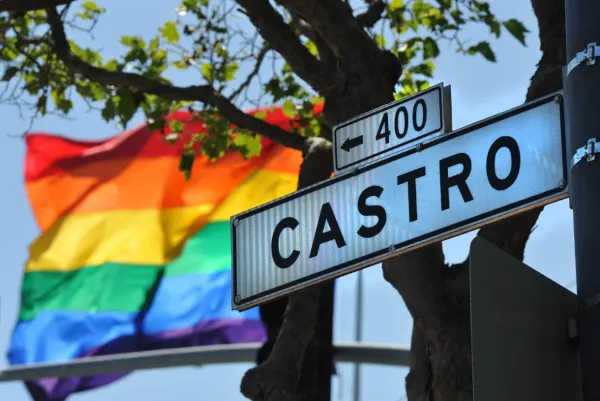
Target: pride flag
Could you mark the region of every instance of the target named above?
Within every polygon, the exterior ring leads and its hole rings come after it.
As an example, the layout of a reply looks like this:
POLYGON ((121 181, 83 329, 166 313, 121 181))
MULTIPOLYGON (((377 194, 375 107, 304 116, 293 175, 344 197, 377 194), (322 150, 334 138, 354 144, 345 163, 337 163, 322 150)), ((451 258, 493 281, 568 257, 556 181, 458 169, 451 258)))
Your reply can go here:
MULTIPOLYGON (((262 155, 247 160, 232 151, 214 163, 202 157, 195 161, 190 181, 177 169, 182 146, 169 145, 158 131, 151 131, 144 125, 102 141, 84 142, 41 133, 26 135, 25 181, 27 194, 41 233, 31 245, 23 279, 20 311, 8 354, 10 365, 69 361, 81 357, 174 347, 264 341, 265 333, 257 308, 242 313, 231 311, 231 257, 229 221, 231 215, 292 192, 296 189, 301 153, 262 138, 262 155)), ((123 374, 62 379, 48 378, 26 384, 35 401, 63 401, 70 393, 96 388, 119 379, 123 374)), ((183 123, 187 134, 204 131, 202 121, 195 120, 186 112, 177 112, 167 117, 183 123)), ((266 121, 288 130, 291 123, 279 108, 267 112, 266 121)))

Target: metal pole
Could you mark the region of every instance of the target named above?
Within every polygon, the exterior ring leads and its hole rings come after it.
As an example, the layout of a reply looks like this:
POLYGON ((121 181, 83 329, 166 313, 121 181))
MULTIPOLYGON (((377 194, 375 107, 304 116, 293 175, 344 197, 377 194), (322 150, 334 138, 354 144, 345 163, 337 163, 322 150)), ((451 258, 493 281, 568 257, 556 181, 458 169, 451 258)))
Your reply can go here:
MULTIPOLYGON (((355 339, 356 343, 360 343, 362 340, 362 316, 363 294, 363 282, 362 284, 363 276, 362 278, 363 271, 359 270, 357 277, 357 285, 355 313, 355 339)), ((359 401, 360 397, 360 386, 361 368, 360 363, 354 363, 354 383, 353 390, 354 388, 353 401, 359 401)))
MULTIPOLYGON (((140 370, 227 363, 253 363, 262 343, 241 344, 206 346, 138 352, 82 358, 67 362, 16 366, 0 369, 0 382, 17 381, 29 381, 47 377, 75 377, 108 374, 140 370)), ((350 343, 335 343, 335 361, 343 363, 359 362, 369 364, 376 364, 394 366, 409 366, 410 351, 407 347, 390 344, 360 344, 350 343)))
POLYGON ((333 332, 334 306, 335 280, 331 280, 331 282, 322 284, 322 289, 318 315, 318 323, 316 333, 316 340, 319 345, 317 350, 318 354, 316 369, 317 388, 319 389, 319 396, 318 401, 331 401, 331 392, 332 378, 335 366, 334 357, 333 332))
POLYGON ((600 154, 595 154, 600 147, 595 145, 595 139, 600 142, 600 125, 597 120, 600 109, 600 61, 595 57, 600 53, 600 49, 594 42, 600 43, 600 0, 565 0, 567 67, 565 81, 565 108, 567 115, 570 151, 569 157, 575 154, 570 173, 569 192, 574 218, 575 256, 576 263, 581 371, 582 401, 600 401, 600 254, 598 250, 600 243, 600 154))

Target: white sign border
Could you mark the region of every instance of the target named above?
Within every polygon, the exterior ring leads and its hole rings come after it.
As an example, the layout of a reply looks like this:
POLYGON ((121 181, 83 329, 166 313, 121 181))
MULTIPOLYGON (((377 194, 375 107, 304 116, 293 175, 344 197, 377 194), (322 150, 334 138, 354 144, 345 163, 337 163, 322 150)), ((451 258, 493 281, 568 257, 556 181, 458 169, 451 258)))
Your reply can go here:
POLYGON ((528 210, 561 200, 568 197, 568 161, 565 123, 564 100, 561 91, 552 94, 505 111, 429 141, 418 148, 414 147, 367 165, 362 166, 269 202, 231 217, 232 277, 232 288, 231 301, 233 310, 243 311, 323 281, 333 279, 381 262, 388 259, 430 244, 448 239, 528 210), (550 102, 557 102, 561 104, 560 110, 561 138, 563 152, 562 156, 563 186, 557 184, 556 189, 488 212, 456 224, 375 252, 285 284, 281 286, 241 300, 237 295, 237 280, 236 227, 239 221, 288 201, 305 195, 353 176, 425 149, 432 147, 521 113, 550 102))
MULTIPOLYGON (((336 175, 345 173, 353 169, 364 165, 369 164, 369 160, 395 150, 400 153, 412 146, 418 141, 423 140, 432 140, 444 134, 446 122, 444 93, 445 87, 443 82, 439 83, 415 94, 387 104, 354 117, 339 124, 333 127, 333 146, 334 172, 336 175), (387 148, 379 152, 374 153, 364 158, 359 159, 340 168, 338 164, 338 149, 341 144, 338 134, 340 129, 360 121, 387 110, 393 109, 401 105, 434 91, 438 91, 440 106, 440 128, 435 130, 424 133, 403 143, 398 144, 387 148)), ((375 163, 381 159, 377 159, 371 163, 375 163)))

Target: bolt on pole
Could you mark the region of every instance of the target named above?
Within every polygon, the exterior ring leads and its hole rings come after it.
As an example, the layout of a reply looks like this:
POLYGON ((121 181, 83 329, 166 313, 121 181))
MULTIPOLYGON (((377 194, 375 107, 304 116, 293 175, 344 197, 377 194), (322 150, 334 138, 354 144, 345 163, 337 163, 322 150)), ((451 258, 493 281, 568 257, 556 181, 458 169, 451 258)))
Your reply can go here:
POLYGON ((565 0, 566 30, 566 48, 567 64, 564 87, 570 150, 571 164, 569 188, 571 206, 573 210, 574 220, 575 253, 577 280, 582 401, 600 401, 600 153, 600 121, 597 117, 600 113, 600 62, 597 58, 600 54, 600 49, 596 44, 600 44, 600 0, 565 0))

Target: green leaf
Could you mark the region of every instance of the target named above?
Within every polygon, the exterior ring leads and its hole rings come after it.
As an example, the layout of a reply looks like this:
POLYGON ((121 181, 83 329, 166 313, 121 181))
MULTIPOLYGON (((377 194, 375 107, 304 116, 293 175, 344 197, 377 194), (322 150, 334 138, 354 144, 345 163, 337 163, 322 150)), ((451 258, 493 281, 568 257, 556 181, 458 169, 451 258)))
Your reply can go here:
POLYGON ((119 96, 116 98, 118 102, 117 107, 117 112, 124 128, 128 122, 129 122, 135 113, 137 109, 137 105, 135 104, 134 95, 130 90, 123 90, 119 92, 119 96))
POLYGON ((112 120, 116 115, 117 109, 116 111, 116 106, 114 101, 113 98, 108 98, 106 101, 105 106, 101 112, 101 114, 103 118, 107 122, 112 120))
POLYGON ((393 0, 389 5, 389 10, 391 11, 395 11, 400 9, 404 7, 404 1, 402 0, 393 0))
POLYGON ((48 95, 44 94, 43 95, 39 97, 36 104, 37 108, 38 111, 43 115, 45 115, 47 110, 47 96, 48 95))
POLYGON ((233 62, 226 65, 225 64, 223 75, 223 80, 226 81, 231 81, 235 79, 235 75, 239 67, 239 65, 237 62, 233 62))
POLYGON ((423 58, 425 59, 432 58, 436 58, 440 53, 439 47, 434 39, 430 37, 426 37, 424 40, 423 45, 423 58))
POLYGON ((87 20, 94 20, 101 14, 105 12, 105 8, 99 6, 93 1, 86 1, 81 4, 83 11, 76 14, 76 16, 82 19, 87 20))
POLYGON ((184 174, 187 181, 191 176, 191 172, 196 156, 195 151, 189 150, 182 153, 180 159, 179 167, 179 171, 182 171, 184 174))
POLYGON ((318 50, 315 44, 315 43, 310 40, 307 40, 305 44, 305 45, 309 51, 313 56, 318 56, 318 50))
POLYGON ((160 45, 160 40, 158 36, 151 40, 150 45, 149 47, 151 51, 157 51, 160 45))
POLYGON ((433 72, 435 68, 433 63, 429 60, 425 62, 417 65, 412 68, 412 71, 415 73, 424 75, 429 78, 433 78, 433 72))
POLYGON ((118 61, 114 59, 110 59, 103 67, 109 71, 119 71, 122 67, 118 61))
POLYGON ((525 39, 525 34, 529 32, 523 24, 519 21, 515 19, 510 19, 503 22, 503 26, 523 45, 526 46, 525 39))
POLYGON ((415 83, 415 84, 417 87, 418 91, 422 91, 430 87, 430 83, 427 81, 416 80, 415 83))
POLYGON ((208 81, 212 81, 213 77, 214 66, 211 64, 206 63, 201 65, 201 73, 204 79, 208 81))
POLYGON ((188 69, 189 67, 187 63, 181 60, 177 60, 172 63, 172 64, 175 68, 183 70, 188 69))
POLYGON ((178 42, 180 38, 179 34, 177 30, 176 23, 173 21, 167 21, 163 26, 160 31, 164 39, 165 38, 166 39, 168 43, 174 43, 178 42))
POLYGON ((221 43, 216 43, 215 48, 217 55, 222 58, 227 58, 229 54, 227 47, 222 45, 221 43))
POLYGON ((386 40, 384 36, 380 34, 376 34, 374 38, 375 41, 378 46, 382 48, 385 48, 386 44, 386 40))
POLYGON ((478 53, 479 53, 483 56, 489 61, 494 62, 496 62, 496 58, 495 55, 488 42, 484 41, 483 41, 467 49, 467 53, 472 55, 478 53))
POLYGON ((81 5, 85 10, 90 12, 97 13, 101 12, 102 10, 95 2, 91 1, 86 1, 81 4, 81 5))
POLYGON ((64 114, 68 114, 71 110, 73 107, 73 103, 71 100, 64 97, 60 97, 56 105, 58 109, 62 111, 64 114))
POLYGON ((464 24, 465 21, 462 15, 462 11, 460 9, 456 8, 450 12, 450 14, 451 16, 458 25, 464 24))
POLYGON ((182 5, 189 11, 190 11, 194 12, 198 10, 197 1, 198 0, 183 0, 182 5))
POLYGON ((19 68, 14 66, 11 66, 6 69, 2 77, 1 81, 8 81, 12 78, 19 72, 19 68))
POLYGON ((283 104, 282 109, 284 115, 290 118, 292 118, 296 116, 297 115, 297 111, 295 103, 290 99, 286 99, 283 104))
POLYGON ((441 8, 446 10, 451 8, 453 0, 438 0, 436 1, 440 4, 441 8))
POLYGON ((73 106, 73 102, 65 97, 64 89, 58 89, 56 88, 51 91, 52 98, 54 103, 59 110, 66 114, 71 110, 73 106))
POLYGON ((184 124, 181 122, 177 120, 171 120, 169 124, 170 128, 173 133, 180 134, 184 129, 184 124))
POLYGON ((489 27, 490 25, 490 30, 495 36, 497 38, 500 36, 501 32, 500 24, 498 21, 494 20, 495 21, 490 22, 489 27))
POLYGON ((244 133, 238 133, 233 141, 235 146, 245 159, 247 159, 251 157, 260 155, 261 147, 261 138, 257 135, 251 135, 244 133))
POLYGON ((90 82, 89 86, 90 92, 90 96, 94 101, 98 101, 103 99, 105 95, 105 93, 103 87, 99 84, 92 82, 90 82))
POLYGON ((267 115, 266 111, 262 110, 254 114, 254 116, 255 118, 263 120, 267 115))
POLYGON ((134 36, 123 35, 120 40, 121 44, 126 45, 124 46, 130 47, 134 46, 135 43, 137 38, 134 36))
POLYGON ((419 16, 423 16, 428 14, 433 7, 431 4, 426 3, 422 0, 414 0, 412 9, 415 14, 419 16))
POLYGON ((282 87, 281 84, 281 80, 276 76, 275 76, 269 80, 270 81, 266 83, 264 90, 272 95, 273 95, 274 101, 276 102, 285 97, 285 91, 282 87))
MULTIPOLYGON (((315 96, 311 97, 310 101, 313 106, 324 102, 324 98, 323 98, 319 96, 315 96)), ((312 110, 311 111, 312 113, 312 110)))

